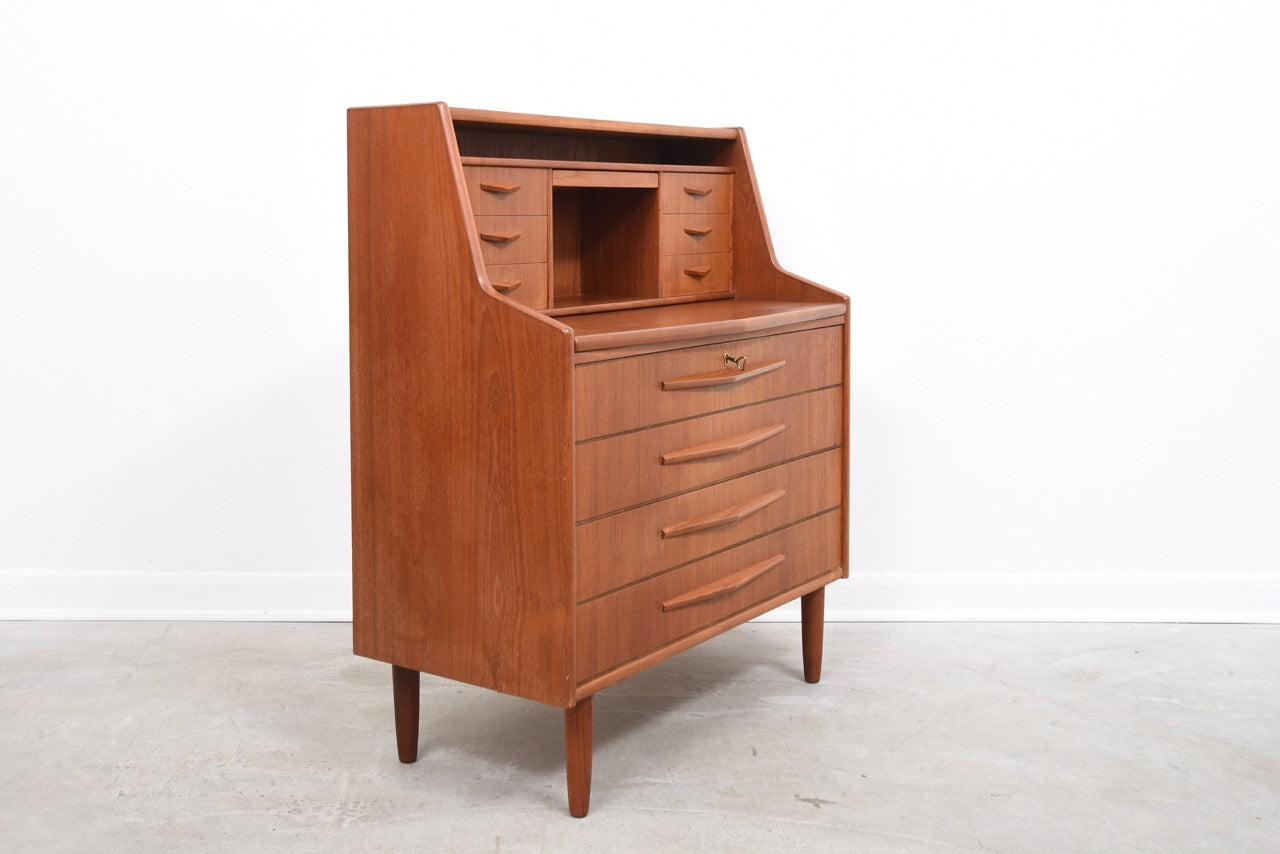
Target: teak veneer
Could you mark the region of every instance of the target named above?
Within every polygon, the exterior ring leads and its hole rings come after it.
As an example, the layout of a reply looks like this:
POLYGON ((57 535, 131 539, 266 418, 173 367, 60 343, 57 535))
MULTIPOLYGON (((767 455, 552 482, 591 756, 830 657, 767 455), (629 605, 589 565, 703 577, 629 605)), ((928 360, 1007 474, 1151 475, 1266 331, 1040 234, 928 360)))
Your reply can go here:
POLYGON ((585 816, 590 799, 593 697, 601 689, 788 601, 801 599, 803 674, 810 683, 820 678, 824 585, 848 575, 848 299, 780 268, 774 256, 743 132, 456 109, 436 103, 348 111, 354 651, 391 664, 398 756, 403 763, 417 760, 420 673, 426 672, 563 708, 569 813, 585 816))

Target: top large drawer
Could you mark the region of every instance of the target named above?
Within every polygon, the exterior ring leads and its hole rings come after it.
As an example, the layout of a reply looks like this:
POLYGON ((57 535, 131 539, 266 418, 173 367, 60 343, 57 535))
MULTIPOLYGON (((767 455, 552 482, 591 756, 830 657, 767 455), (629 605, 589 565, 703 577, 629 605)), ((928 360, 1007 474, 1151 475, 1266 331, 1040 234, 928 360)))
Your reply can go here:
POLYGON ((662 423, 841 383, 842 365, 842 327, 836 326, 800 332, 736 341, 580 365, 575 370, 575 415, 576 439, 582 440, 662 423), (726 364, 726 356, 739 361, 726 364))

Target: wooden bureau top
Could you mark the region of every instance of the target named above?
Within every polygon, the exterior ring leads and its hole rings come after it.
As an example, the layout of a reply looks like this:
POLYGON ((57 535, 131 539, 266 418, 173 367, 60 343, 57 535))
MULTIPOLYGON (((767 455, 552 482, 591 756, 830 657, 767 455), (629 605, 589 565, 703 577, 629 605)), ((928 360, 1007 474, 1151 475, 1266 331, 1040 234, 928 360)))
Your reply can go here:
POLYGON ((450 114, 455 124, 481 128, 494 128, 539 131, 564 131, 652 137, 680 137, 704 139, 735 140, 740 132, 735 128, 707 128, 542 115, 451 107, 450 114))
POLYGON ((723 299, 558 317, 560 322, 570 327, 574 334, 576 352, 743 334, 845 315, 846 306, 842 303, 794 302, 723 299))

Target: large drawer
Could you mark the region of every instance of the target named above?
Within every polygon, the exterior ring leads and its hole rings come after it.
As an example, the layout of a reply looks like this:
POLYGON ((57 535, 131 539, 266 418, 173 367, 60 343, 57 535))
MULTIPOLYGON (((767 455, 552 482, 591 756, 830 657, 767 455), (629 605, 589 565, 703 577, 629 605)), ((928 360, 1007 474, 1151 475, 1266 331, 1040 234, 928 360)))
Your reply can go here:
POLYGON ((601 436, 766 400, 780 396, 840 384, 842 372, 842 327, 836 326, 800 332, 716 344, 580 365, 575 370, 575 427, 578 440, 601 436), (743 361, 726 366, 725 355, 743 361))
POLYGON ((842 424, 842 388, 835 387, 579 444, 576 448, 576 495, 578 520, 583 520, 698 487, 841 444, 842 424))
POLYGON ((701 629, 732 618, 741 612, 840 566, 840 512, 833 511, 583 604, 577 608, 577 669, 580 683, 701 629))
POLYGON ((585 600, 838 506, 841 502, 841 451, 836 449, 804 458, 576 526, 578 576, 577 599, 585 600))

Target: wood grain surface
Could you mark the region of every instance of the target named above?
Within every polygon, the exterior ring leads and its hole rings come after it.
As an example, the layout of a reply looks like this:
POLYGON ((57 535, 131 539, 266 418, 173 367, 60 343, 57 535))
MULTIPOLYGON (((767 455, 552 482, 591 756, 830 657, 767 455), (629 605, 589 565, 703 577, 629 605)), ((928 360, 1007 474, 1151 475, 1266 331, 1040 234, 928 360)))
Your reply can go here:
POLYGON ((582 404, 574 414, 578 440, 582 440, 713 412, 840 383, 840 328, 825 328, 787 335, 725 342, 579 366, 575 371, 575 394, 582 404), (678 381, 726 370, 725 355, 744 360, 744 370, 781 361, 786 363, 778 369, 762 372, 740 381, 700 385, 683 384, 678 381))
POLYGON ((354 646, 357 654, 564 707, 573 703, 572 338, 568 330, 480 287, 482 251, 465 203, 468 194, 445 106, 352 110, 348 112, 354 646))
POLYGON ((580 521, 740 475, 813 452, 839 446, 841 439, 840 387, 834 387, 579 444, 576 450, 577 510, 580 521), (737 453, 709 457, 672 465, 662 465, 662 454, 738 437, 782 424, 785 429, 737 453))
POLYGON ((840 516, 832 511, 588 602, 578 609, 578 672, 588 679, 709 625, 714 624, 750 606, 812 578, 839 568, 840 516), (663 610, 663 604, 692 593, 705 592, 736 574, 755 570, 780 555, 784 558, 751 582, 730 591, 727 595, 705 599, 689 606, 663 610))
POLYGON ((605 516, 576 527, 579 602, 670 568, 841 505, 838 448, 616 514, 605 516), (675 536, 663 536, 663 529, 676 526, 781 490, 784 495, 740 520, 675 536))

